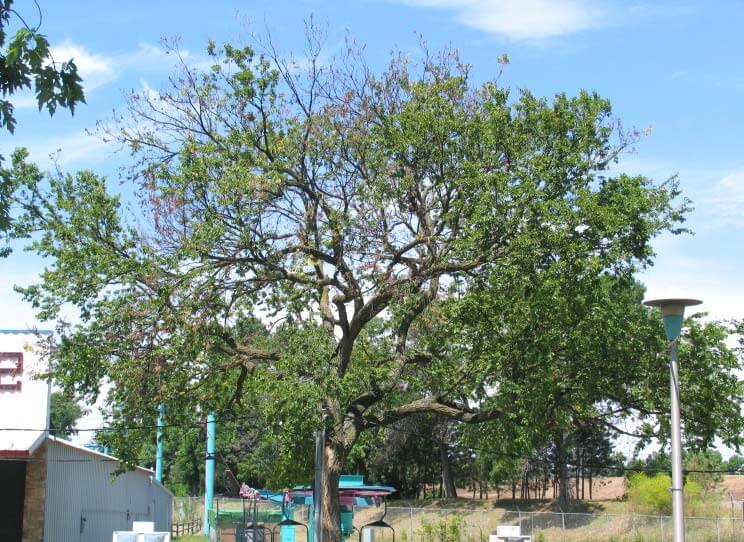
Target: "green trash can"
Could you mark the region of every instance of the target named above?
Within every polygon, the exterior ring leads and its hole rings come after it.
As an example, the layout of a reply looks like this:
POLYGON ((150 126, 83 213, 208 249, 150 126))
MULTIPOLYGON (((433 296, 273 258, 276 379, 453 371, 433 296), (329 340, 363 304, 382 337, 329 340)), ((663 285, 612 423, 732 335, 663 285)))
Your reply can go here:
POLYGON ((353 532, 353 512, 351 507, 345 506, 341 506, 340 516, 341 520, 341 533, 344 538, 345 539, 349 538, 353 532))

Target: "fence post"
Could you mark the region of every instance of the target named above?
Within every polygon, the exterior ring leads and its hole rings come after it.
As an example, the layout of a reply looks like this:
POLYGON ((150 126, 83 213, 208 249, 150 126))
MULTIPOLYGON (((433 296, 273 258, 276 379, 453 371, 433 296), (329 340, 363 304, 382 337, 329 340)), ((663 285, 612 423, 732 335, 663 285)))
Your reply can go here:
POLYGON ((411 507, 409 503, 409 541, 413 542, 414 538, 413 537, 413 510, 412 505, 411 507))
POLYGON ((565 513, 562 509, 561 513, 562 517, 562 523, 561 540, 564 541, 566 540, 566 535, 567 537, 566 530, 566 522, 565 513))
POLYGON ((720 522, 718 517, 716 517, 716 524, 717 538, 717 542, 720 542, 721 538, 720 537, 720 522))
POLYGON ((734 504, 733 496, 734 495, 730 494, 731 508, 731 538, 732 542, 735 541, 735 525, 734 504))
POLYGON ((534 512, 531 512, 530 515, 530 536, 534 536, 534 512))

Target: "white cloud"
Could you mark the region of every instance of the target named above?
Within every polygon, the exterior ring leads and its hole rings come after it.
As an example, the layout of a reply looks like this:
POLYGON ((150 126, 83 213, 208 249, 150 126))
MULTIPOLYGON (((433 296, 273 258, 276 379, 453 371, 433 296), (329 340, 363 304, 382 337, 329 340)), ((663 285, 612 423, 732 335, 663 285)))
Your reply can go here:
MULTIPOLYGON (((142 73, 167 73, 172 71, 179 59, 165 47, 140 41, 136 49, 130 51, 107 53, 93 53, 82 45, 67 39, 51 47, 52 56, 57 63, 73 59, 80 75, 86 96, 96 89, 114 81, 131 72, 142 73)), ((18 109, 38 107, 38 103, 31 90, 14 94, 10 99, 14 107, 18 109)), ((190 65, 200 68, 204 68, 212 64, 207 59, 193 55, 187 48, 179 51, 180 57, 190 65)))
POLYGON ((675 169, 674 165, 665 160, 655 159, 632 154, 623 154, 620 159, 619 163, 610 164, 609 173, 613 175, 624 173, 628 175, 640 175, 648 177, 658 181, 662 181, 680 172, 678 167, 675 169))
POLYGON ((677 297, 698 297, 705 303, 694 309, 706 312, 714 319, 744 318, 744 286, 739 279, 741 267, 744 263, 744 253, 738 249, 744 224, 744 167, 682 169, 669 161, 643 158, 633 155, 624 158, 612 168, 612 173, 644 174, 660 182, 678 172, 684 196, 692 198, 694 210, 689 214, 687 224, 696 234, 679 236, 665 234, 653 240, 652 244, 657 255, 654 266, 642 273, 640 278, 647 285, 648 298, 677 297))
POLYGON ((56 62, 63 62, 72 59, 77 67, 78 72, 82 79, 85 91, 89 92, 115 79, 116 75, 111 58, 100 54, 95 54, 90 52, 83 46, 67 39, 61 43, 51 47, 51 52, 52 56, 56 62))
POLYGON ((86 165, 93 163, 110 156, 114 149, 110 144, 105 142, 99 137, 90 135, 85 132, 77 132, 57 138, 42 140, 35 140, 26 142, 20 141, 15 146, 26 148, 29 152, 30 160, 36 163, 43 169, 52 168, 56 164, 68 166, 73 163, 85 161, 86 165))
POLYGON ((408 4, 433 8, 448 9, 454 11, 459 21, 466 25, 516 41, 542 40, 601 26, 607 20, 604 10, 588 0, 407 0, 408 4))
POLYGON ((38 107, 38 102, 36 98, 32 93, 26 91, 10 96, 9 100, 12 104, 14 108, 18 109, 31 108, 38 107))
POLYGON ((697 312, 707 312, 710 318, 717 319, 744 318, 744 286, 738 279, 738 270, 741 264, 736 253, 730 253, 722 246, 717 256, 711 256, 708 245, 713 242, 708 237, 664 234, 653 242, 657 255, 654 266, 641 273, 639 278, 647 286, 647 298, 697 298, 703 301, 702 305, 689 309, 690 313, 697 312))
POLYGON ((657 181, 661 181, 678 174, 683 196, 691 198, 694 209, 693 213, 689 216, 690 224, 696 232, 719 230, 725 234, 730 230, 744 229, 744 168, 735 166, 726 168, 721 167, 684 169, 666 160, 641 158, 635 155, 622 157, 620 164, 613 164, 609 172, 614 175, 621 173, 647 176, 657 181))
POLYGON ((734 319, 744 319, 744 288, 732 281, 728 281, 723 277, 710 274, 702 259, 699 266, 695 270, 681 271, 672 265, 660 266, 640 277, 647 288, 647 298, 651 299, 672 298, 696 298, 702 300, 703 304, 688 309, 687 313, 706 312, 710 318, 717 320, 734 319))
POLYGON ((140 77, 140 84, 142 88, 141 93, 145 96, 152 101, 160 101, 160 95, 149 83, 146 79, 140 77))
MULTIPOLYGON (((148 72, 170 72, 178 62, 178 57, 165 47, 144 42, 140 42, 135 50, 113 56, 116 64, 122 71, 126 71, 135 70, 139 73, 148 72)), ((179 51, 180 57, 186 62, 191 65, 197 62, 196 58, 187 48, 179 51)))
POLYGON ((716 219, 719 224, 732 227, 738 229, 744 229, 744 169, 727 174, 713 188, 711 195, 706 203, 710 208, 716 219))
MULTIPOLYGON (((82 84, 86 95, 96 89, 116 79, 117 75, 113 67, 112 59, 99 54, 92 54, 83 46, 66 39, 65 41, 50 48, 51 55, 55 62, 59 63, 73 60, 82 79, 82 84)), ((16 109, 38 108, 38 102, 32 90, 25 90, 10 97, 10 101, 16 109)))

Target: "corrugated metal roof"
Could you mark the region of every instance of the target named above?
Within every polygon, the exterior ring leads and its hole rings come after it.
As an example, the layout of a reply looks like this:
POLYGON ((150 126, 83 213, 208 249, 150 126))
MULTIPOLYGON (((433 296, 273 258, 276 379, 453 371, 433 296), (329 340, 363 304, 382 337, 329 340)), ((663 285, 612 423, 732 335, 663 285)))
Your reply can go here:
MULTIPOLYGON (((52 442, 66 446, 87 454, 92 456, 101 458, 102 460, 118 462, 121 461, 114 456, 103 453, 72 442, 71 441, 50 435, 48 438, 52 442)), ((154 475, 154 471, 140 466, 135 466, 135 470, 140 470, 145 472, 149 475, 154 475)), ((168 489, 163 486, 164 491, 169 491, 168 489)))

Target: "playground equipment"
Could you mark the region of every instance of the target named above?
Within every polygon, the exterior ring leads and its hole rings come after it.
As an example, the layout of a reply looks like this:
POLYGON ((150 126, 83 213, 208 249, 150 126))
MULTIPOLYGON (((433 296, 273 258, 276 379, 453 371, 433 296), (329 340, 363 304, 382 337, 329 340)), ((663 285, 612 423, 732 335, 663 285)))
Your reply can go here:
POLYGON ((277 528, 284 532, 292 532, 292 540, 294 537, 294 531, 296 527, 305 528, 305 539, 309 541, 309 529, 306 524, 296 521, 290 517, 290 513, 287 509, 287 505, 290 500, 290 496, 289 492, 286 492, 282 501, 282 520, 273 527, 272 532, 272 541, 276 539, 276 532, 277 528))
MULTIPOLYGON (((369 485, 364 483, 364 477, 360 475, 341 475, 339 482, 339 501, 341 506, 340 521, 341 536, 346 541, 356 529, 353 525, 353 509, 355 505, 366 506, 385 502, 385 511, 379 520, 365 525, 359 531, 361 537, 361 531, 365 529, 385 528, 392 529, 392 527, 383 520, 387 511, 385 498, 397 489, 387 486, 369 485)), ((292 500, 295 504, 307 504, 311 510, 308 542, 313 542, 313 529, 314 507, 312 489, 307 486, 297 486, 291 490, 292 500)))
POLYGON ((388 529, 392 531, 392 542, 395 542, 395 529, 391 525, 384 521, 384 519, 387 513, 387 502, 388 501, 384 500, 384 508, 383 515, 379 519, 364 525, 359 529, 359 541, 362 542, 363 533, 365 529, 370 529, 381 528, 388 529))
MULTIPOLYGON (((221 510, 217 499, 217 508, 208 510, 209 523, 212 527, 212 540, 219 540, 220 534, 226 528, 232 539, 243 542, 296 542, 296 529, 304 530, 305 536, 299 539, 313 542, 313 528, 314 506, 312 489, 307 486, 299 486, 283 492, 276 492, 264 490, 254 490, 242 485, 240 492, 242 499, 242 510, 221 510), (307 506, 309 510, 309 525, 293 519, 297 506, 307 506), (269 509, 259 506, 259 502, 276 505, 279 507, 269 509)), ((394 539, 395 532, 391 525, 384 521, 387 511, 387 505, 383 498, 396 490, 390 486, 366 485, 362 476, 354 475, 342 475, 339 484, 339 498, 341 506, 340 528, 343 540, 348 540, 356 530, 361 538, 363 532, 381 528, 392 530, 394 539), (382 517, 357 529, 353 526, 354 506, 363 506, 378 505, 384 502, 385 507, 382 517)))
POLYGON ((259 492, 250 488, 243 484, 240 491, 242 502, 243 520, 241 525, 241 529, 236 529, 236 540, 248 542, 268 542, 268 540, 273 540, 273 531, 267 527, 266 523, 259 522, 258 509, 258 502, 261 497, 259 492))
MULTIPOLYGON (((258 491, 241 485, 242 510, 219 510, 219 501, 214 508, 214 478, 216 458, 216 422, 214 414, 210 412, 207 416, 206 428, 207 438, 207 450, 205 470, 205 510, 204 533, 212 540, 218 540, 223 527, 232 526, 235 540, 255 542, 275 542, 278 528, 281 542, 295 542, 295 528, 305 528, 307 542, 313 542, 315 512, 313 498, 313 490, 308 486, 296 486, 291 490, 279 493, 264 490, 258 491), (296 521, 293 516, 295 505, 306 505, 310 508, 309 525, 296 521), (266 500, 281 506, 281 510, 258 510, 258 500, 266 500)), ((362 475, 341 475, 339 481, 340 529, 343 540, 347 540, 356 529, 353 524, 354 505, 367 506, 384 502, 386 507, 378 520, 363 525, 359 531, 360 541, 365 530, 371 534, 377 529, 390 529, 395 540, 395 529, 385 521, 387 510, 386 496, 396 491, 393 487, 386 486, 366 485, 362 475)), ((159 407, 158 432, 157 472, 162 477, 162 446, 165 408, 161 403, 159 407)))

